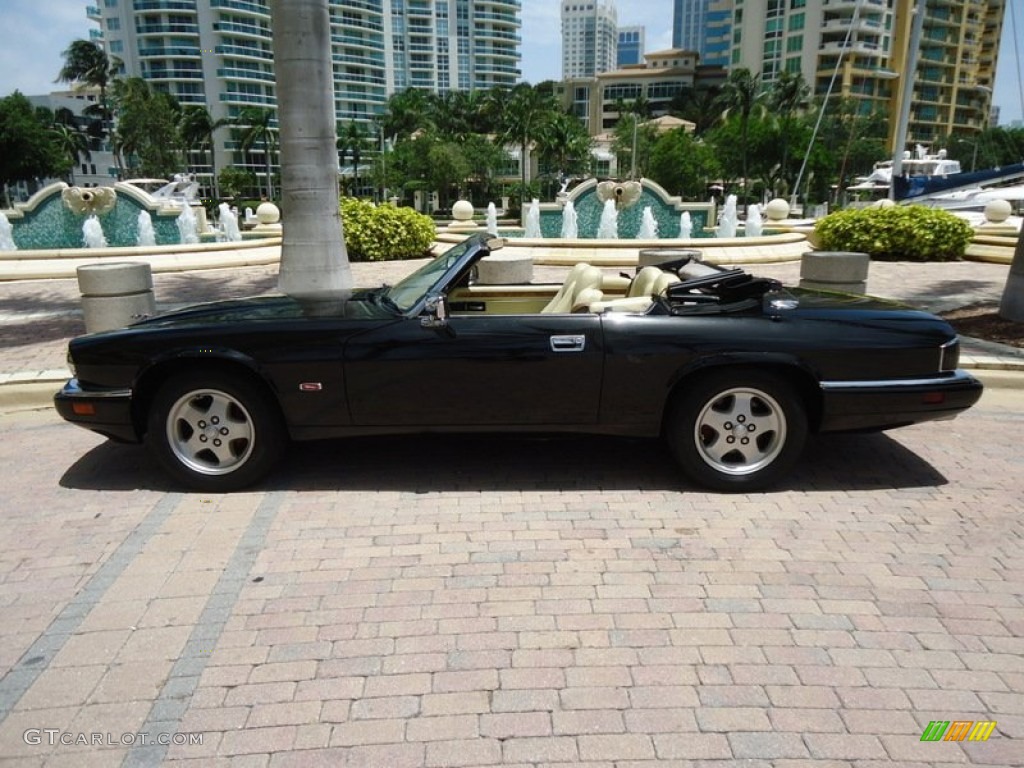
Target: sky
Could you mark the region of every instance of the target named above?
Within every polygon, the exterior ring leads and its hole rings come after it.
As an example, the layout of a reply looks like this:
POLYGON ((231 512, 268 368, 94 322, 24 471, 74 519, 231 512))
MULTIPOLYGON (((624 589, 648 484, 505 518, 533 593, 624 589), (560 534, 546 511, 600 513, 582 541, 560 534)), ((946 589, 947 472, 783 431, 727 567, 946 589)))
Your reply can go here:
MULTIPOLYGON (((58 88, 53 82, 62 64, 60 54, 72 40, 87 37, 94 24, 86 18, 85 9, 88 5, 100 5, 103 0, 0 0, 0 8, 3 12, 0 28, 0 97, 19 90, 28 95, 42 94, 58 88)), ((561 37, 560 4, 554 0, 522 0, 522 71, 524 80, 535 83, 548 79, 559 79, 561 74, 561 37)), ((993 102, 1001 108, 1000 125, 1023 120, 1021 82, 1024 77, 1024 4, 1021 0, 1010 0, 1005 21, 993 102), (1010 7, 1015 6, 1017 43, 1022 61, 1017 63, 1014 51, 1010 7)), ((648 52, 671 47, 672 0, 617 0, 619 26, 642 25, 646 27, 646 45, 648 52)))

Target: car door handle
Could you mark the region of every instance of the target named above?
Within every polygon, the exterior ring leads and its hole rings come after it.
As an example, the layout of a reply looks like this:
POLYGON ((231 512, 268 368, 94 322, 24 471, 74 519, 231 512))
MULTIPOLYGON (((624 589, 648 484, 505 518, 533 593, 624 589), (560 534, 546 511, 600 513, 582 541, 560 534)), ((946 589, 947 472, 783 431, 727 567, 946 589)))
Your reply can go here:
POLYGON ((558 335, 550 337, 550 347, 552 351, 557 353, 568 352, 581 352, 585 349, 586 339, 585 335, 558 335))

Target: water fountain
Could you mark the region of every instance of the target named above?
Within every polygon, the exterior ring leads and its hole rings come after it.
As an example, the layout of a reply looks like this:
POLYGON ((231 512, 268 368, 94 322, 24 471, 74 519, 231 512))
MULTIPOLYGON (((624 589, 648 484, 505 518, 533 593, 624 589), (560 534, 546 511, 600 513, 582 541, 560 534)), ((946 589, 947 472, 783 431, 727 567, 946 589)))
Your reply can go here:
POLYGON ((147 247, 156 245, 156 236, 151 217, 148 211, 143 210, 139 213, 137 221, 138 234, 137 237, 137 245, 147 247))
POLYGON ((566 200, 562 213, 561 239, 575 239, 579 237, 578 226, 578 221, 574 203, 570 200, 566 200))
POLYGON ((684 211, 680 216, 680 232, 679 237, 682 239, 688 239, 692 237, 693 229, 693 222, 689 211, 684 211))
POLYGON ((658 224, 654 217, 652 210, 650 206, 646 206, 643 211, 641 225, 637 235, 638 239, 654 239, 658 238, 658 224))
POLYGON ((618 211, 614 200, 605 200, 597 232, 597 239, 618 239, 618 211))
POLYGON ((747 210, 747 215, 744 226, 744 232, 746 237, 758 237, 762 236, 763 230, 763 219, 758 204, 751 204, 747 210))
POLYGON ((241 241, 242 238, 237 219, 238 218, 227 203, 220 203, 219 207, 220 223, 220 230, 222 239, 231 242, 241 241))
POLYGON ((176 221, 180 236, 180 242, 183 244, 194 244, 199 243, 198 226, 198 222, 195 213, 189 205, 184 205, 182 210, 176 221))
POLYGON ((4 213, 0 211, 0 251, 12 251, 18 249, 13 239, 13 232, 11 224, 4 213))
POLYGON ((103 231, 101 223, 96 215, 90 215, 82 225, 83 241, 86 248, 106 248, 108 243, 103 231))
POLYGON ((721 238, 732 238, 736 236, 738 222, 737 213, 737 199, 735 195, 729 195, 726 199, 715 233, 716 237, 721 238))
POLYGON ((527 211, 525 222, 525 228, 524 237, 529 238, 539 238, 543 237, 540 224, 540 217, 539 200, 535 198, 532 201, 527 211))
POLYGON ((488 205, 486 215, 486 231, 492 236, 498 236, 497 211, 495 204, 491 201, 488 205))

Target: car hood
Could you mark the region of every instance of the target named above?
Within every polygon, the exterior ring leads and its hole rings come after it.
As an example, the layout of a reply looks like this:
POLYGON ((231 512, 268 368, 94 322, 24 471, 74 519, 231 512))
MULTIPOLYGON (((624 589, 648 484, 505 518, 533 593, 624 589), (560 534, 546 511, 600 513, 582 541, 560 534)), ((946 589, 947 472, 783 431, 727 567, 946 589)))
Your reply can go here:
POLYGON ((394 319, 397 315, 374 301, 369 289, 360 289, 353 292, 349 298, 342 300, 310 302, 297 300, 293 297, 278 295, 215 302, 195 305, 161 314, 134 324, 131 328, 183 326, 198 324, 215 324, 260 321, 283 321, 305 319, 394 319))

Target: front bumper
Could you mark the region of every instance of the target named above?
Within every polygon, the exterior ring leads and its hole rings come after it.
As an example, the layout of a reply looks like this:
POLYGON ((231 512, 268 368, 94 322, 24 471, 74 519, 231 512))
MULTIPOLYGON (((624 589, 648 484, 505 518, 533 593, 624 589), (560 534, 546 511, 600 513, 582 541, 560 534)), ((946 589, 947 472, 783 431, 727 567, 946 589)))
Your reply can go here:
POLYGON ((823 406, 820 428, 821 432, 884 429, 933 420, 951 419, 977 402, 983 391, 982 383, 964 370, 959 369, 948 373, 925 378, 868 381, 821 382, 823 406))
POLYGON ((132 391, 128 389, 84 389, 76 378, 68 381, 54 397, 55 408, 60 416, 70 422, 86 428, 118 441, 127 442, 140 442, 140 436, 137 431, 132 416, 132 391))

